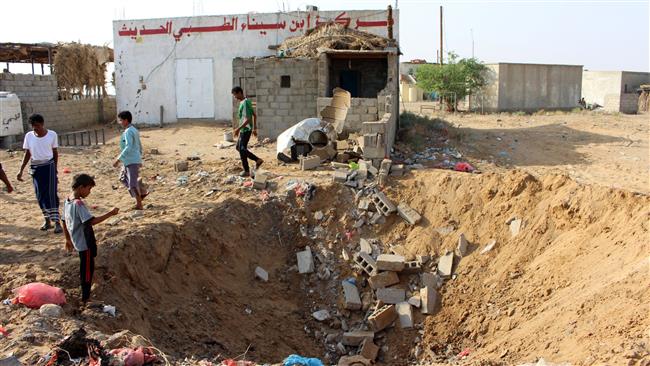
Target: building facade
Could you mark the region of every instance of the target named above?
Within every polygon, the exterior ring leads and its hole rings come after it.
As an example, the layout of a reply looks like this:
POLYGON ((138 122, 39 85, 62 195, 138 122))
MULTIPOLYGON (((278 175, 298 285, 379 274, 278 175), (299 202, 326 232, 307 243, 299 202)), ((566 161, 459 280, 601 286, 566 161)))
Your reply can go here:
MULTIPOLYGON (((360 10, 356 11, 322 11, 189 17, 181 18, 134 20, 119 20, 114 22, 115 76, 117 106, 119 110, 129 110, 133 112, 135 122, 147 124, 172 123, 187 120, 228 121, 232 116, 233 59, 239 57, 243 58, 272 56, 276 54, 275 47, 289 37, 300 36, 320 23, 331 21, 385 37, 387 37, 388 10, 360 10)), ((398 38, 398 12, 393 10, 393 37, 398 38)), ((249 94, 251 87, 244 80, 241 84, 249 94)))
POLYGON ((650 84, 650 72, 612 71, 597 71, 585 70, 583 74, 582 89, 582 94, 587 104, 597 104, 603 107, 605 111, 628 113, 637 113, 638 97, 637 91, 641 85, 650 84))

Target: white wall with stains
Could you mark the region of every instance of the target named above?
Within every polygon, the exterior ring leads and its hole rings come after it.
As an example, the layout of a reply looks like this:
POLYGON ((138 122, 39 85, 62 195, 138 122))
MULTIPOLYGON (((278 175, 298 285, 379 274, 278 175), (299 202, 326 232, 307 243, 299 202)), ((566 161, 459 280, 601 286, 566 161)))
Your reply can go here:
MULTIPOLYGON (((237 57, 259 57, 275 55, 275 51, 268 48, 273 45, 279 45, 285 38, 303 35, 307 30, 315 27, 318 22, 334 21, 347 24, 351 28, 369 32, 382 36, 387 36, 388 10, 357 10, 351 11, 326 11, 253 14, 134 20, 118 20, 113 22, 115 62, 116 97, 118 110, 129 110, 134 114, 134 123, 155 124, 160 123, 160 110, 163 106, 163 123, 177 123, 177 98, 188 98, 176 93, 176 60, 181 59, 213 59, 213 79, 214 117, 209 120, 230 120, 232 115, 232 58, 237 57)), ((393 10, 393 36, 398 40, 399 19, 397 10, 393 10)))

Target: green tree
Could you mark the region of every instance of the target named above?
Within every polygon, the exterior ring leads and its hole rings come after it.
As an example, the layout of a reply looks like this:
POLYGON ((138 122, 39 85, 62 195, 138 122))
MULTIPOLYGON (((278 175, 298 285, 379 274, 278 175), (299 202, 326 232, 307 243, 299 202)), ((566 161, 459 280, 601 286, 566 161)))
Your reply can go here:
POLYGON ((416 75, 417 84, 420 88, 429 93, 435 92, 444 97, 449 111, 456 111, 458 101, 464 98, 482 87, 486 84, 486 75, 487 69, 485 65, 475 58, 468 58, 458 59, 458 55, 452 52, 448 52, 448 63, 443 65, 432 64, 422 65, 416 69, 416 75))

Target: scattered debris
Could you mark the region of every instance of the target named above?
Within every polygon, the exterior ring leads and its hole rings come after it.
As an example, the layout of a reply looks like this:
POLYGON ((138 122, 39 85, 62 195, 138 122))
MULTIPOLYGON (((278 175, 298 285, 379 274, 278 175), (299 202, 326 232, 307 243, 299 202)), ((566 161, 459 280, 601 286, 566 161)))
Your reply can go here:
POLYGON ((438 267, 437 267, 439 275, 444 278, 451 277, 452 273, 454 258, 454 253, 449 251, 439 259, 438 267))
POLYGON ((268 272, 261 267, 257 266, 255 269, 255 277, 263 281, 264 282, 268 282, 269 278, 268 272))
POLYGON ((304 251, 298 252, 297 255, 298 269, 300 274, 313 273, 314 271, 314 264, 311 249, 307 246, 304 251))
POLYGON ((316 320, 320 321, 324 321, 331 318, 329 311, 325 309, 314 312, 312 315, 316 320))
POLYGON ((492 239, 485 247, 483 250, 481 250, 480 254, 485 254, 492 250, 495 246, 496 244, 496 240, 494 239, 492 239))
POLYGON ((46 317, 56 318, 60 317, 63 311, 61 307, 61 306, 53 304, 44 304, 40 307, 39 311, 40 315, 46 317))
POLYGON ((523 228, 524 224, 522 219, 512 219, 509 224, 511 235, 513 237, 517 236, 522 228, 523 228))

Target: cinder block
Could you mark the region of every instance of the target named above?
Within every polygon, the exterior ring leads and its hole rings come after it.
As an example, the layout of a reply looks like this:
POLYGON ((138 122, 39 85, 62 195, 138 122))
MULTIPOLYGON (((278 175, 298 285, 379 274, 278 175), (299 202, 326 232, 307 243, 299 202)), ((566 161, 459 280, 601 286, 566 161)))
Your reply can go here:
POLYGON ((388 173, 390 170, 392 164, 392 160, 388 159, 383 159, 381 162, 379 169, 381 170, 385 170, 388 173))
POLYGON ((187 171, 189 166, 187 161, 176 161, 174 166, 176 172, 182 172, 187 171))
POLYGON ((364 159, 378 159, 382 158, 386 155, 386 151, 385 146, 382 145, 381 147, 377 147, 365 146, 363 148, 363 155, 364 159))
POLYGON ((371 288, 376 289, 384 288, 395 284, 399 283, 399 278, 396 272, 390 271, 385 271, 369 277, 368 281, 371 288))
POLYGON ((457 246, 456 250, 456 254, 460 257, 462 258, 463 257, 467 254, 468 250, 468 242, 465 237, 463 232, 461 233, 459 237, 457 246))
POLYGON ((366 359, 371 361, 375 361, 377 357, 380 347, 376 345, 375 346, 374 342, 366 339, 362 343, 360 348, 359 355, 366 359))
POLYGON ((377 270, 377 266, 375 260, 367 253, 363 252, 359 252, 354 255, 353 260, 356 264, 360 266, 364 272, 370 276, 376 275, 377 270))
POLYGON ((364 252, 370 254, 372 254, 372 247, 368 241, 367 239, 361 238, 360 241, 360 252, 364 252))
POLYGON ((259 172, 257 172, 254 179, 253 184, 253 188, 261 190, 266 188, 267 184, 267 175, 263 173, 259 172))
POLYGON ((343 183, 345 183, 347 180, 347 175, 348 175, 347 171, 337 170, 334 173, 333 178, 334 182, 343 183))
POLYGON ((438 300, 438 296, 437 292, 435 288, 428 287, 424 287, 420 289, 421 312, 424 314, 433 314, 437 305, 438 300))
POLYGON ((370 207, 371 200, 369 198, 365 197, 361 199, 360 198, 357 208, 360 210, 364 211, 368 211, 370 207))
POLYGON ((378 300, 386 304, 396 304, 405 301, 405 290, 397 288, 381 288, 376 290, 376 296, 378 300))
POLYGON ((410 274, 419 273, 422 269, 422 263, 417 261, 407 261, 402 272, 406 274, 410 274))
POLYGON ((407 302, 401 302, 396 305, 396 309, 398 316, 401 328, 406 329, 413 327, 413 318, 411 305, 407 302))
POLYGON ((391 166, 389 174, 393 176, 400 176, 404 175, 405 169, 405 168, 403 164, 395 164, 391 166))
POLYGON ((397 207, 397 211, 400 217, 404 219, 408 224, 412 225, 416 225, 421 219, 421 215, 409 206, 402 202, 397 207))
POLYGON ((362 308, 362 304, 359 293, 357 287, 353 284, 347 281, 342 281, 342 285, 344 293, 344 305, 345 309, 352 310, 359 310, 362 308))
POLYGON ((390 271, 399 272, 403 270, 405 266, 405 257, 400 255, 390 254, 382 254, 377 257, 376 265, 378 271, 390 271))
POLYGON ((310 248, 306 246, 306 250, 296 253, 298 265, 299 273, 303 274, 308 273, 314 273, 314 265, 312 253, 310 248))
POLYGON ((309 170, 317 168, 320 165, 321 159, 319 156, 314 155, 310 155, 305 157, 303 156, 299 158, 300 165, 300 169, 304 171, 305 170, 309 170))
POLYGON ((353 331, 349 332, 345 332, 342 337, 341 344, 349 346, 359 346, 364 340, 368 340, 373 341, 374 339, 374 332, 370 331, 353 331))
POLYGON ((371 329, 373 329, 376 333, 384 329, 389 326, 397 319, 398 315, 396 309, 394 305, 385 305, 373 312, 368 318, 368 323, 371 329))
POLYGON ((371 121, 369 122, 363 122, 362 125, 362 133, 366 134, 378 134, 376 133, 385 134, 386 132, 386 128, 387 124, 385 122, 381 121, 371 121))
POLYGON ((377 192, 372 196, 373 203, 379 212, 381 212, 384 216, 388 216, 392 213, 396 211, 397 209, 393 203, 387 198, 383 192, 377 192))
POLYGON ((453 265, 454 257, 454 252, 448 252, 440 258, 438 264, 437 270, 439 275, 444 278, 449 278, 452 274, 453 265))

